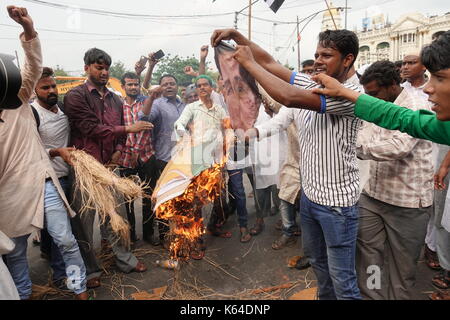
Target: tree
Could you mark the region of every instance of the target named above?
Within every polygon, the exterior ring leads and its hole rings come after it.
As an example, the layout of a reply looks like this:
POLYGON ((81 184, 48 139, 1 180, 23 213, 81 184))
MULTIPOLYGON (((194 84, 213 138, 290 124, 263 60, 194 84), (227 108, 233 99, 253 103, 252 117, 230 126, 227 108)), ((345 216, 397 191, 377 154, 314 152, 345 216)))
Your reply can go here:
POLYGON ((184 68, 187 66, 192 66, 194 70, 199 71, 199 63, 198 59, 193 56, 184 58, 180 57, 176 54, 173 58, 169 53, 156 65, 156 71, 154 71, 152 78, 152 84, 158 84, 159 78, 165 74, 170 74, 176 77, 180 86, 186 86, 192 83, 193 77, 184 73, 184 68))
POLYGON ((110 68, 109 70, 111 78, 112 77, 114 77, 120 80, 125 73, 130 72, 135 72, 133 71, 126 70, 124 63, 120 61, 116 61, 110 68))

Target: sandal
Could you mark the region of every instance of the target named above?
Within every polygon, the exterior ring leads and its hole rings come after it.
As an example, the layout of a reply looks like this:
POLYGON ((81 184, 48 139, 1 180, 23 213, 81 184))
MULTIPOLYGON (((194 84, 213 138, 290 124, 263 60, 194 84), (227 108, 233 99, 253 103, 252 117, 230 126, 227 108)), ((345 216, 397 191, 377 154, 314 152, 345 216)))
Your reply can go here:
POLYGON ((450 289, 450 271, 443 270, 443 271, 434 276, 432 280, 432 284, 437 288, 445 290, 450 289))
POLYGON ((272 249, 277 250, 282 249, 282 248, 294 245, 296 243, 297 239, 293 236, 290 237, 283 234, 283 235, 272 243, 272 249))
POLYGON ((88 289, 92 289, 97 288, 101 286, 100 278, 98 277, 97 277, 87 280, 86 286, 88 289))
POLYGON ((250 233, 249 233, 247 228, 243 227, 239 229, 241 234, 240 241, 242 243, 246 243, 250 241, 252 237, 250 233))
POLYGON ((260 234, 264 229, 265 226, 264 222, 260 223, 257 222, 250 230, 250 234, 253 236, 260 234))
POLYGON ((425 247, 424 254, 427 266, 431 269, 437 271, 442 270, 441 266, 440 265, 438 257, 436 252, 431 250, 426 244, 425 247))
POLYGON ((442 292, 436 291, 438 292, 433 292, 433 293, 429 295, 429 299, 432 300, 443 300, 450 301, 450 291, 442 292))
POLYGON ((231 232, 229 231, 225 231, 218 229, 220 228, 216 228, 212 230, 208 230, 208 233, 213 236, 217 237, 226 238, 231 238, 232 236, 231 232))

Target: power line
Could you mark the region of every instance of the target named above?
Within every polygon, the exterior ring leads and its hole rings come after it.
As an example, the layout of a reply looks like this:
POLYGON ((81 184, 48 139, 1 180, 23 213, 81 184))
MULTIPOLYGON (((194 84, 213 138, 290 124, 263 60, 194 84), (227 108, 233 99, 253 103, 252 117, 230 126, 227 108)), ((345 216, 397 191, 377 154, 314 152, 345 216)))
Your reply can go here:
POLYGON ((117 17, 122 18, 130 18, 137 19, 135 18, 146 19, 193 19, 209 17, 217 17, 221 16, 234 15, 236 12, 231 12, 211 14, 184 15, 151 15, 145 14, 127 13, 111 11, 103 10, 88 8, 83 8, 76 5, 69 5, 61 4, 39 0, 22 0, 28 2, 40 5, 52 7, 60 9, 69 10, 78 10, 85 13, 101 15, 117 17))

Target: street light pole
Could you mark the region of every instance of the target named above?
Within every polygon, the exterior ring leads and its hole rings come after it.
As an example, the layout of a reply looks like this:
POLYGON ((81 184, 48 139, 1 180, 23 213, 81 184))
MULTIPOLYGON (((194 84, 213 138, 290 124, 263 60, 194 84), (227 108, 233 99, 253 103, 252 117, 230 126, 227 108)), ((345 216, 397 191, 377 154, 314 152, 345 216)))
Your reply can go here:
POLYGON ((345 9, 346 7, 345 12, 345 29, 347 29, 347 21, 348 5, 347 6, 348 2, 347 0, 345 2, 345 9))
POLYGON ((252 0, 249 0, 249 15, 248 19, 249 17, 248 24, 248 39, 251 40, 251 24, 252 8, 252 0))
POLYGON ((301 69, 300 66, 301 68, 300 55, 300 38, 299 23, 299 19, 297 15, 297 42, 298 58, 298 71, 299 73, 301 69))

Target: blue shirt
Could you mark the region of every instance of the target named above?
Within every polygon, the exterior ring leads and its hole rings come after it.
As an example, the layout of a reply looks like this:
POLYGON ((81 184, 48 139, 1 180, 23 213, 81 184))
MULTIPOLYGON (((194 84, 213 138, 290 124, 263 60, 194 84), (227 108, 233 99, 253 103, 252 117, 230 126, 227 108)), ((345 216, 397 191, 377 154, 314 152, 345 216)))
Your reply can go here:
POLYGON ((170 102, 168 98, 164 97, 154 100, 151 110, 150 115, 145 115, 141 110, 139 113, 139 120, 148 121, 154 125, 152 139, 154 146, 156 159, 168 162, 171 158, 171 152, 176 143, 176 140, 174 126, 175 121, 179 118, 185 107, 185 104, 177 98, 175 102, 170 102))

